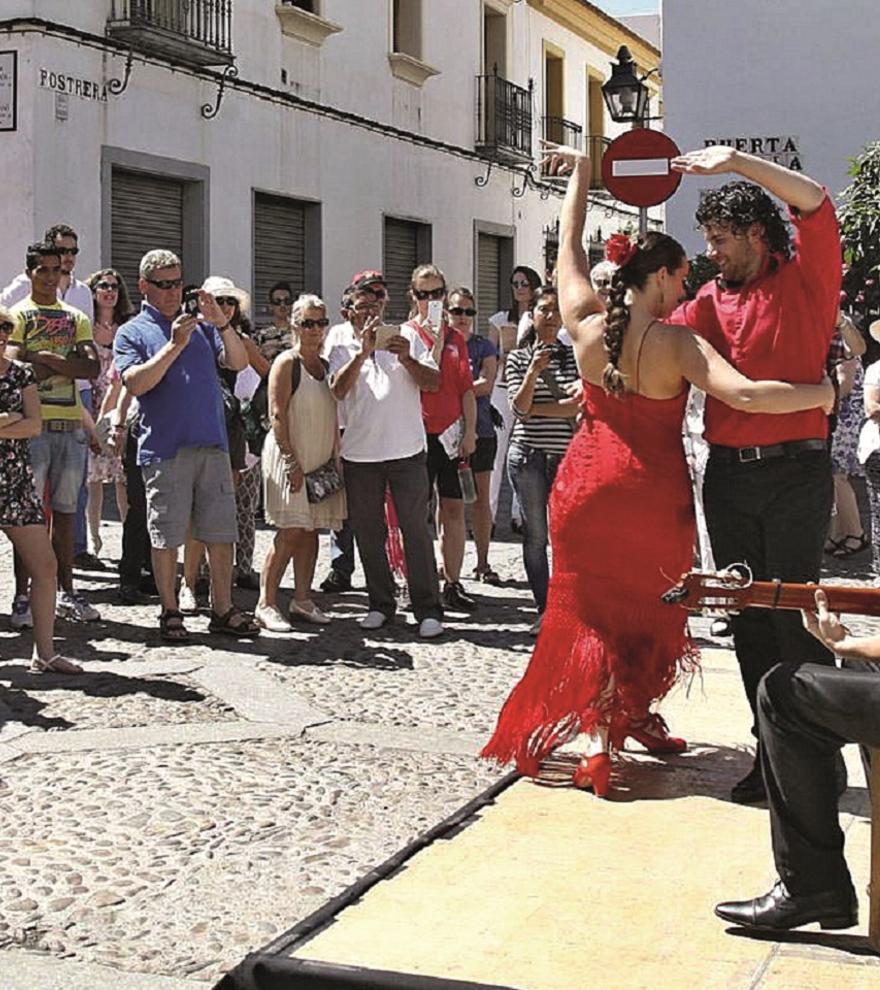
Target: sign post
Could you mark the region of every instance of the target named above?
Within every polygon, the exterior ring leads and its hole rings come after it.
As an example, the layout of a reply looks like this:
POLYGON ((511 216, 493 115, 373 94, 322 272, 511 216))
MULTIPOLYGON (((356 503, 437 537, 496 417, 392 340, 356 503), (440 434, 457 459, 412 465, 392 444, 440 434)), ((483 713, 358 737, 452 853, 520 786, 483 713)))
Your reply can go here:
POLYGON ((636 128, 621 135, 610 144, 602 159, 602 176, 605 187, 615 198, 624 203, 640 208, 640 233, 645 234, 647 226, 647 208, 664 202, 672 196, 681 182, 682 174, 672 170, 670 161, 680 154, 680 150, 672 140, 662 132, 645 128, 636 128))

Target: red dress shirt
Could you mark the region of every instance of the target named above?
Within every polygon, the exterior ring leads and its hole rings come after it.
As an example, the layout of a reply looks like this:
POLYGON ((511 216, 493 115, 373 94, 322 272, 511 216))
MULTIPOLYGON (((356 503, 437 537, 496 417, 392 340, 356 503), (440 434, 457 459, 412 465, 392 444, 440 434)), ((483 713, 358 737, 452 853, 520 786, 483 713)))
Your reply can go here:
MULTIPOLYGON (((723 289, 715 279, 701 287, 695 299, 680 306, 669 318, 670 323, 685 324, 710 342, 740 372, 753 379, 778 379, 795 383, 818 383, 824 374, 826 359, 835 325, 841 285, 841 254, 839 230, 833 205, 827 195, 820 207, 806 218, 791 210, 795 253, 790 261, 775 254, 756 278, 739 288, 723 289)), ((735 448, 827 436, 827 418, 821 409, 785 414, 753 414, 735 410, 707 395, 704 433, 708 442, 735 448)))

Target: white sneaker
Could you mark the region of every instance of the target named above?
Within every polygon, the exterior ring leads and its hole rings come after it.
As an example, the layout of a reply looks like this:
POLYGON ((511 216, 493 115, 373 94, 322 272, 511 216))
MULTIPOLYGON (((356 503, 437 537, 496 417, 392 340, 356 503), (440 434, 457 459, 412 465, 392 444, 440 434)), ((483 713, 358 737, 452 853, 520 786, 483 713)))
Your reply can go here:
POLYGON ((325 625, 331 623, 331 618, 320 610, 311 600, 301 604, 295 600, 291 600, 289 604, 289 614, 292 619, 301 618, 311 623, 325 625))
POLYGON ((376 630, 381 628, 387 623, 387 616, 382 612, 375 610, 371 610, 363 619, 359 620, 359 624, 362 629, 369 630, 376 630))
POLYGON ((258 605, 255 610, 254 615, 257 624, 268 631, 277 632, 288 632, 292 631, 292 626, 283 616, 280 611, 276 606, 262 606, 258 605))
POLYGON ((56 602, 56 617, 82 622, 90 622, 99 621, 101 617, 97 609, 90 605, 82 593, 74 592, 60 592, 56 602))
POLYGON ((543 613, 540 613, 534 621, 529 628, 529 635, 533 637, 537 637, 541 629, 542 621, 543 617, 543 613))
POLYGON ((19 595, 14 598, 11 609, 10 622, 11 629, 18 630, 33 627, 33 622, 29 599, 26 595, 19 595))
POLYGON ((427 617, 421 621, 419 628, 419 637, 428 639, 437 637, 444 633, 444 628, 442 624, 438 619, 431 617, 427 617))
POLYGON ((180 587, 178 598, 178 607, 179 611, 185 614, 196 614, 199 609, 198 603, 193 592, 187 585, 182 583, 180 587))

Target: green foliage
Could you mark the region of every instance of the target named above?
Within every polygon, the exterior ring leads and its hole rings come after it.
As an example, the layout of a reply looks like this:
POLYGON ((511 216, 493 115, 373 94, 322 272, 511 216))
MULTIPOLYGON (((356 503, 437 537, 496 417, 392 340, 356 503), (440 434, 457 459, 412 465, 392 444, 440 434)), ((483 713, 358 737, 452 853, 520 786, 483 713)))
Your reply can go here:
POLYGON ((697 291, 701 286, 715 277, 719 271, 718 266, 702 252, 690 259, 690 270, 686 282, 687 289, 691 295, 695 295, 697 291))
POLYGON ((856 158, 851 159, 849 174, 854 181, 840 194, 839 218, 841 227, 844 262, 848 268, 843 278, 843 289, 847 297, 845 305, 871 321, 880 314, 880 141, 869 143, 856 158))

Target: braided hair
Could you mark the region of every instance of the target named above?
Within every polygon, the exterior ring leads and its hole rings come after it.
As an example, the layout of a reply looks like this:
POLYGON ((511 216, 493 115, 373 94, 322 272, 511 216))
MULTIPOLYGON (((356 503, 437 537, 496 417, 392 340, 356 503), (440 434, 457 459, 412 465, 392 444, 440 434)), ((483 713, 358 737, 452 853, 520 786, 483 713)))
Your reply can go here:
POLYGON ((624 336, 630 321, 630 308, 626 298, 628 289, 642 290, 645 286, 649 275, 664 267, 671 272, 681 267, 686 259, 686 254, 682 246, 667 234, 650 232, 638 239, 637 247, 630 258, 613 273, 603 335, 603 342, 608 358, 602 377, 602 385, 607 393, 620 396, 624 393, 626 377, 619 369, 619 362, 623 346, 624 336))

